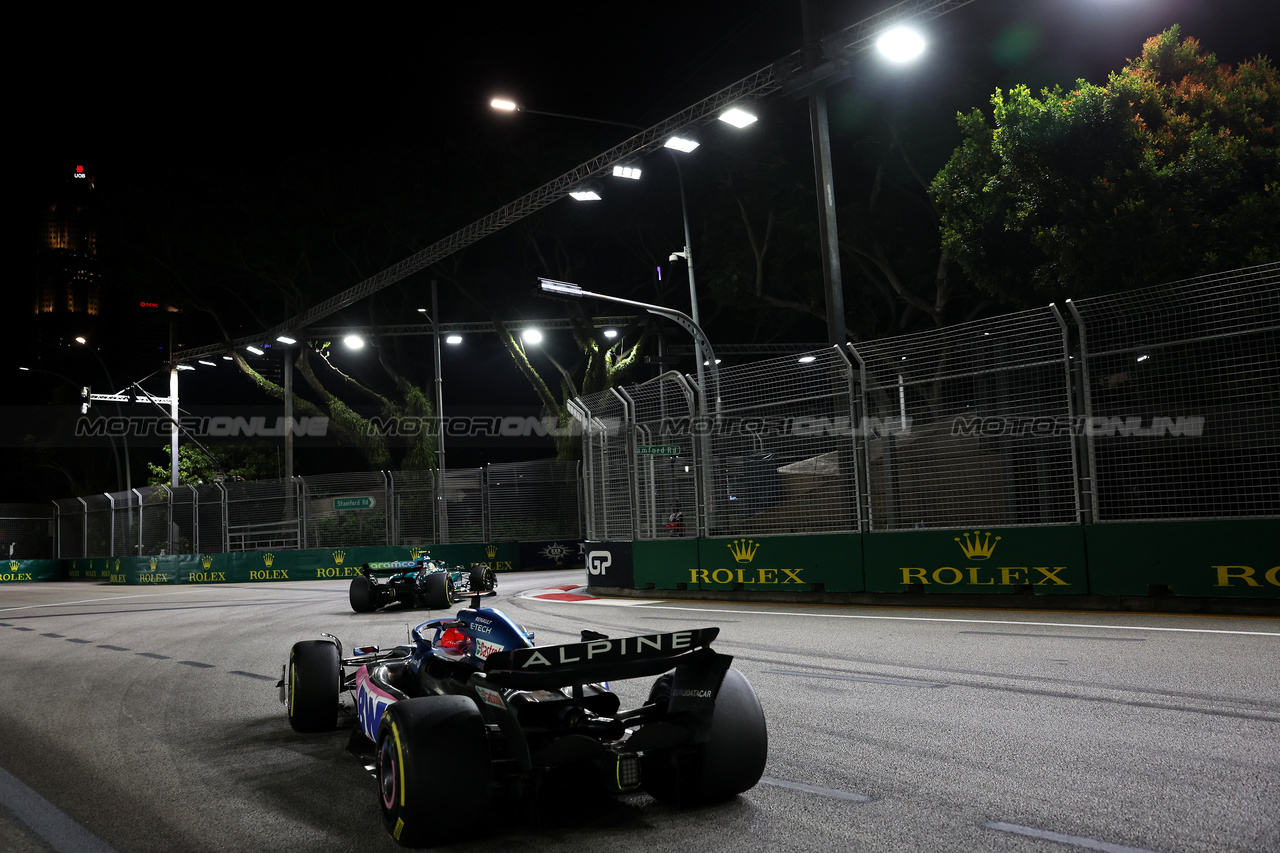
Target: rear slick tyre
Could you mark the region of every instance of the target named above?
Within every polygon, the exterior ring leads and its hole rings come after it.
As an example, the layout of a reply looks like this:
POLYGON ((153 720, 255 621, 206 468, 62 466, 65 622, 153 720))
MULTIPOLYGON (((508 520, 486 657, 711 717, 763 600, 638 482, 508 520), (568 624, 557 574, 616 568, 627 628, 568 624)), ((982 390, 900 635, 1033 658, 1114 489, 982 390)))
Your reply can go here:
MULTIPOLYGON (((681 808, 729 799, 755 786, 763 774, 767 756, 767 729, 761 705, 753 688, 740 671, 730 668, 726 673, 716 699, 710 737, 707 742, 670 754, 659 754, 652 757, 643 768, 642 787, 659 801, 681 808)), ((673 678, 665 674, 655 682, 650 694, 650 702, 667 703, 673 678)))
POLYGON ((475 832, 478 824, 489 816, 491 768, 489 746, 483 717, 473 701, 465 696, 431 696, 403 700, 390 705, 379 726, 376 754, 379 802, 385 829, 401 846, 412 847, 453 840, 475 832), (442 817, 438 797, 442 788, 450 792, 459 781, 465 782, 465 794, 447 800, 447 816, 442 817))
POLYGON ((369 579, 363 576, 358 576, 352 579, 349 589, 349 602, 353 611, 359 613, 366 613, 375 611, 378 605, 372 583, 369 579))
POLYGON ((450 609, 455 601, 453 581, 451 575, 447 572, 438 572, 428 575, 423 585, 422 599, 428 609, 450 609))

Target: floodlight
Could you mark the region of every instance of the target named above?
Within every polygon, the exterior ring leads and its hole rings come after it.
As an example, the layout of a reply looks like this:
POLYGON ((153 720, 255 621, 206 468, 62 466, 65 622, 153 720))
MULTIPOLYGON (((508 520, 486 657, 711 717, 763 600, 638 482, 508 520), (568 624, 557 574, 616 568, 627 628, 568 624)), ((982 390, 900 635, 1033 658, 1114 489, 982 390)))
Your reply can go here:
POLYGON ((916 30, 903 26, 889 29, 877 39, 876 46, 885 57, 895 62, 905 62, 916 58, 923 52, 925 45, 924 39, 916 30))
POLYGON ((539 278, 542 292, 555 294, 565 296, 581 298, 583 294, 582 288, 576 284, 539 278))
POLYGON ((718 118, 723 121, 739 129, 743 128, 757 121, 758 117, 738 107, 734 107, 721 114, 718 118))

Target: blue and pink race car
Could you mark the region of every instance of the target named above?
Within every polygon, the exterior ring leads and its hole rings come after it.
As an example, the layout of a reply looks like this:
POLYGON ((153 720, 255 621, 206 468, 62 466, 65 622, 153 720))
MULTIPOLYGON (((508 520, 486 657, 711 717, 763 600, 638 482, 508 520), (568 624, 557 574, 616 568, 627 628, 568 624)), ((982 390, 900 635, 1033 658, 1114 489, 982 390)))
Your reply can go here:
POLYGON ((543 786, 572 782, 614 794, 642 791, 679 808, 731 798, 753 787, 763 774, 767 753, 767 731, 761 704, 747 679, 731 665, 733 658, 710 648, 720 629, 713 627, 617 638, 584 629, 578 642, 539 647, 531 634, 497 609, 481 608, 478 593, 467 607, 452 615, 423 622, 409 631, 409 644, 384 651, 375 646, 357 647, 347 656, 339 639, 329 634, 293 645, 279 688, 293 730, 308 733, 337 729, 343 708, 353 706, 356 720, 348 748, 368 758, 376 776, 379 804, 386 831, 404 847, 437 843, 482 824, 492 804, 531 800, 543 786), (654 678, 645 703, 625 710, 607 683, 634 678, 654 678), (447 821, 440 818, 438 795, 442 781, 466 779, 468 796, 449 800, 447 821))

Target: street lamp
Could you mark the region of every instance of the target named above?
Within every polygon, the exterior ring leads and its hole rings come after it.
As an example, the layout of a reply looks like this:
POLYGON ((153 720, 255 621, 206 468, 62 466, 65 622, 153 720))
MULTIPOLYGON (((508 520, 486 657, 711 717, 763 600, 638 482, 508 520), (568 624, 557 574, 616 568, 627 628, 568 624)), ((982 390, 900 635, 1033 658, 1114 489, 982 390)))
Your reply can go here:
MULTIPOLYGON (((440 331, 437 320, 438 316, 437 283, 434 278, 431 283, 431 297, 432 301, 430 314, 424 309, 418 309, 426 318, 432 327, 436 400, 437 448, 436 471, 437 479, 436 500, 437 504, 436 525, 437 541, 442 542, 447 541, 448 524, 447 505, 445 498, 445 447, 444 443, 445 431, 442 408, 442 367, 440 331)), ((461 336, 451 334, 446 341, 451 344, 461 343, 461 336)))
MULTIPOLYGON (((829 345, 843 345, 847 340, 831 155, 825 85, 818 85, 809 94, 810 127, 814 157, 815 179, 818 195, 819 232, 824 262, 823 269, 829 345)), ((877 43, 882 53, 897 61, 906 61, 919 55, 924 46, 923 38, 906 27, 895 27, 882 34, 877 43)), ((811 0, 802 3, 802 24, 808 70, 815 70, 822 59, 822 47, 811 7, 811 0)))
MULTIPOLYGON (((129 455, 129 448, 127 436, 127 431, 121 436, 125 459, 125 481, 126 489, 130 496, 128 500, 131 508, 132 505, 131 465, 129 455)), ((85 346, 98 361, 103 370, 108 382, 108 387, 115 387, 109 371, 105 363, 94 347, 88 345, 87 338, 78 335, 74 340, 79 344, 85 346)), ((117 417, 122 418, 122 412, 118 399, 116 403, 117 417)), ((133 514, 130 510, 130 522, 133 514)))
POLYGON ((904 26, 899 26, 890 29, 877 38, 876 45, 878 50, 888 59, 895 62, 905 62, 915 59, 924 51, 925 42, 922 36, 912 28, 904 26))
MULTIPOLYGON (((718 360, 710 343, 700 326, 690 317, 677 310, 656 305, 588 291, 574 283, 552 280, 539 277, 540 288, 543 293, 566 298, 592 298, 642 308, 650 313, 673 320, 693 336, 700 353, 698 365, 699 381, 697 390, 698 394, 699 414, 704 417, 708 414, 706 387, 702 381, 703 367, 701 353, 705 351, 714 389, 714 414, 718 425, 721 413, 721 399, 718 360)), ((711 491, 711 474, 709 465, 704 465, 701 487, 703 500, 700 505, 707 506, 705 498, 711 491)), ((709 528, 707 514, 699 513, 700 531, 705 535, 709 528)), ((701 437, 709 448, 710 436, 705 434, 701 437)), ((709 449, 703 449, 704 459, 710 459, 709 449)))
MULTIPOLYGON (((719 361, 715 356, 709 340, 698 324, 689 316, 678 310, 652 304, 589 291, 576 284, 539 277, 541 292, 555 296, 567 298, 592 298, 641 308, 650 313, 673 320, 691 334, 707 357, 706 361, 711 370, 715 399, 715 413, 718 418, 721 410, 720 387, 718 368, 719 361)), ((705 388, 700 382, 699 390, 702 413, 707 413, 705 388)))
MULTIPOLYGON (((690 153, 699 147, 700 143, 694 139, 673 135, 664 142, 664 146, 671 154, 676 170, 680 195, 684 242, 683 250, 671 253, 669 260, 683 259, 687 265, 691 306, 690 319, 695 327, 699 327, 700 320, 685 185, 678 155, 690 153)), ((528 109, 509 99, 495 98, 490 103, 492 108, 507 111, 520 111, 590 122, 622 126, 644 131, 641 126, 574 115, 545 112, 528 109)), ((738 104, 719 114, 718 119, 739 129, 746 127, 758 120, 744 105, 738 104)), ((699 388, 705 387, 704 365, 705 359, 700 335, 695 335, 695 362, 699 388)), ((616 177, 638 180, 642 171, 633 163, 614 164, 612 171, 616 177)), ((595 186, 582 186, 570 192, 570 196, 577 201, 598 201, 602 198, 595 186)))

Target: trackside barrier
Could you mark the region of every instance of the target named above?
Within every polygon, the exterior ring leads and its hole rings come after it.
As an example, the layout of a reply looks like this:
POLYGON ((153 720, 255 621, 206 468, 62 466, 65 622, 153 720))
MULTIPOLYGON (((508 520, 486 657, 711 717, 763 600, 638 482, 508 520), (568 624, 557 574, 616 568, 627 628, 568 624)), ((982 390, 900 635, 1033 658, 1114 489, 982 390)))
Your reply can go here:
POLYGON ((0 584, 10 583, 61 580, 63 576, 62 561, 49 559, 35 559, 33 560, 7 560, 0 564, 0 584))
POLYGON ((62 561, 70 565, 69 574, 72 579, 107 579, 114 584, 205 584, 326 580, 356 577, 365 562, 408 561, 421 554, 428 554, 450 565, 468 566, 483 562, 502 572, 519 571, 519 542, 437 545, 426 548, 389 547, 368 547, 305 549, 299 550, 104 558, 62 561))
POLYGON ((1170 594, 1182 596, 1280 599, 1280 519, 1021 527, 988 527, 796 536, 587 542, 588 586, 662 590, 769 591, 779 593, 822 592, 1077 595, 1135 595, 1170 594))

